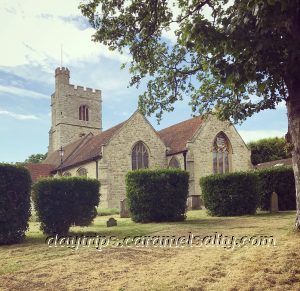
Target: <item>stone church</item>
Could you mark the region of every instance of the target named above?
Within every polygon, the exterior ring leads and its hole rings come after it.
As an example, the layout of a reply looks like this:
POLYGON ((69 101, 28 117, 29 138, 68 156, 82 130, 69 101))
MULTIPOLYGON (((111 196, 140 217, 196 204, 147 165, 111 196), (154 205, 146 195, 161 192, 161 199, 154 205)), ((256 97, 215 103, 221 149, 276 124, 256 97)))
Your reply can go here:
POLYGON ((128 171, 143 168, 164 168, 171 167, 180 168, 188 171, 190 175, 189 188, 189 196, 201 195, 199 183, 200 177, 215 173, 219 173, 246 170, 252 167, 250 159, 250 152, 235 127, 228 122, 223 122, 210 115, 208 118, 195 117, 173 125, 157 132, 146 118, 136 110, 127 120, 108 129, 102 131, 102 102, 101 91, 69 84, 70 73, 67 68, 62 67, 55 70, 55 93, 51 96, 52 124, 49 134, 49 152, 44 164, 52 165, 51 174, 69 176, 85 176, 98 179, 101 184, 101 208, 111 207, 118 208, 121 200, 125 198, 125 176, 128 171))

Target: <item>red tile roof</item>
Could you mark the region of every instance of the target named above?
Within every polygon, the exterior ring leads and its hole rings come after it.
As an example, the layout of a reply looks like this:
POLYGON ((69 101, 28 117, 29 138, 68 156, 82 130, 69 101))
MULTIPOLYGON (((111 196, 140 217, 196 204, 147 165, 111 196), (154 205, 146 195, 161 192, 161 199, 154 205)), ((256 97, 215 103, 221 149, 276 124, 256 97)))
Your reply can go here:
POLYGON ((199 117, 195 117, 188 120, 179 123, 164 129, 158 132, 159 135, 164 142, 166 146, 170 148, 170 149, 166 155, 170 155, 186 151, 186 145, 189 140, 193 137, 195 133, 202 123, 204 121, 199 117))
POLYGON ((38 163, 29 163, 31 164, 26 164, 25 166, 29 171, 33 182, 36 182, 39 178, 46 177, 50 176, 52 171, 54 170, 55 166, 50 164, 38 163))
MULTIPOLYGON (((76 141, 69 144, 62 149, 64 149, 63 164, 63 168, 67 168, 72 166, 81 164, 96 159, 100 156, 101 146, 106 144, 118 130, 122 127, 125 122, 123 122, 115 126, 94 136, 91 133, 85 136, 76 141)), ((60 166, 60 161, 59 150, 57 150, 49 155, 44 162, 53 164, 56 166, 56 170, 58 170, 60 166)))
MULTIPOLYGON (((63 169, 68 168, 88 162, 99 158, 101 151, 101 146, 107 144, 113 136, 125 123, 125 121, 105 131, 94 136, 89 134, 71 143, 64 147, 63 165, 63 169)), ((200 117, 195 117, 164 129, 158 132, 158 135, 169 149, 168 155, 182 152, 186 150, 186 144, 193 136, 203 121, 200 117)), ((55 170, 59 170, 60 166, 60 160, 59 149, 48 156, 43 163, 55 165, 55 170)))

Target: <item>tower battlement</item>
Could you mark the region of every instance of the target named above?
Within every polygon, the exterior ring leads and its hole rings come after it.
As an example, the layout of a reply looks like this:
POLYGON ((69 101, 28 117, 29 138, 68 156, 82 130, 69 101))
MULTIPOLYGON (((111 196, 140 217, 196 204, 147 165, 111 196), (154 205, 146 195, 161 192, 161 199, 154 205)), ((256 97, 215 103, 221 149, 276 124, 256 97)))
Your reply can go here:
POLYGON ((64 84, 66 85, 69 84, 70 74, 70 72, 68 68, 62 67, 57 67, 55 71, 55 80, 56 90, 59 85, 64 84))
POLYGON ((85 92, 92 93, 101 94, 101 90, 97 89, 89 88, 90 87, 79 86, 71 84, 70 83, 70 88, 79 92, 85 92))
POLYGON ((73 85, 69 83, 70 75, 69 69, 65 67, 59 67, 55 69, 55 92, 51 95, 52 119, 52 125, 49 134, 49 143, 48 154, 66 145, 91 132, 93 135, 100 133, 102 129, 102 103, 101 90, 80 86, 73 85))
POLYGON ((55 69, 55 75, 62 73, 65 73, 69 75, 70 73, 69 69, 66 67, 59 67, 55 69))

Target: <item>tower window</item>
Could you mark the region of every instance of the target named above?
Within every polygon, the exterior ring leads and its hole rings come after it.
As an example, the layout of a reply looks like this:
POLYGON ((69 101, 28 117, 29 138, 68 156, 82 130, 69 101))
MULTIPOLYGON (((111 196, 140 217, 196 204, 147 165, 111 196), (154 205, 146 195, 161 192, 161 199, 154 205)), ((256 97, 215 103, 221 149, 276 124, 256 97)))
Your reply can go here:
POLYGON ((84 105, 81 105, 79 108, 79 120, 81 120, 88 121, 89 119, 89 111, 88 106, 84 105))

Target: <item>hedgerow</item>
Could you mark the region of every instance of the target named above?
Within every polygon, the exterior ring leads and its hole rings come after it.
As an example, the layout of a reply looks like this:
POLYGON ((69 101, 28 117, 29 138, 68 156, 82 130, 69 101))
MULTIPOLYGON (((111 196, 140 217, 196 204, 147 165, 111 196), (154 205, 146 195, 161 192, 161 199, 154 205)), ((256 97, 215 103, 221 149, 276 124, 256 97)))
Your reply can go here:
POLYGON ((126 193, 128 200, 129 209, 133 221, 138 222, 150 222, 173 221, 185 220, 186 202, 188 194, 188 186, 189 176, 187 172, 177 169, 156 169, 158 170, 143 169, 129 172, 126 177, 126 193))

